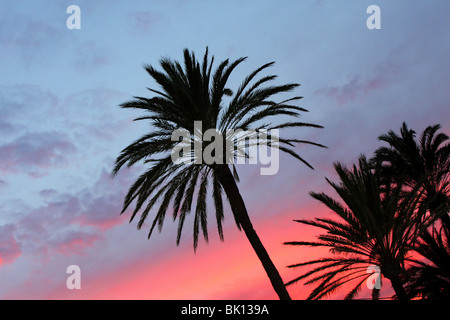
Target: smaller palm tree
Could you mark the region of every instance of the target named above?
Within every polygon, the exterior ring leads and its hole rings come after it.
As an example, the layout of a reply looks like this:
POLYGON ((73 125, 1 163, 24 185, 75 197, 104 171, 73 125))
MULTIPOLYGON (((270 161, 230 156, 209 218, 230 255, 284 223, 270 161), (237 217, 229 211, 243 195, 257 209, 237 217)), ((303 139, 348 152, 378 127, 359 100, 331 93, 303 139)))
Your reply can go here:
MULTIPOLYGON (((437 217, 427 214, 427 209, 421 202, 422 195, 418 189, 412 189, 407 195, 403 194, 402 182, 390 188, 382 188, 382 177, 379 163, 375 168, 367 161, 366 157, 362 155, 359 159, 358 166, 354 165, 351 170, 339 163, 334 163, 334 168, 340 179, 339 184, 327 180, 340 197, 343 204, 324 193, 310 192, 311 196, 327 206, 337 218, 317 218, 313 220, 300 219, 295 221, 305 225, 309 225, 323 229, 326 233, 319 235, 317 241, 293 241, 284 243, 290 245, 321 247, 329 248, 333 256, 287 266, 291 268, 310 266, 315 268, 286 283, 290 285, 304 279, 309 279, 306 284, 318 283, 308 298, 313 299, 319 299, 328 295, 347 283, 356 283, 345 298, 352 300, 371 275, 369 266, 377 266, 381 274, 390 281, 398 299, 408 299, 404 286, 406 273, 405 262, 420 233, 432 224, 437 217)), ((374 298, 378 297, 379 291, 374 291, 374 298)))
POLYGON ((420 297, 423 299, 448 299, 450 296, 450 234, 446 228, 434 226, 430 230, 426 230, 421 236, 414 250, 419 253, 425 259, 417 258, 412 260, 413 264, 408 270, 409 278, 405 288, 409 296, 416 297, 420 297))
POLYGON ((450 223, 449 211, 450 205, 450 149, 449 136, 439 131, 440 125, 428 126, 421 135, 420 139, 416 139, 416 133, 403 123, 399 134, 392 131, 380 136, 378 140, 386 142, 390 145, 377 148, 373 162, 383 162, 383 174, 386 179, 385 184, 388 185, 401 178, 411 187, 421 187, 429 210, 432 214, 440 214, 440 224, 435 225, 422 233, 414 250, 421 255, 422 259, 414 259, 411 267, 408 271, 409 277, 406 289, 410 296, 420 296, 424 298, 434 298, 449 295, 450 277, 448 270, 450 270, 450 249, 449 245, 450 223))
POLYGON ((450 218, 448 214, 450 206, 450 148, 449 137, 445 134, 439 131, 441 125, 436 125, 428 126, 423 132, 420 138, 416 142, 416 134, 414 130, 409 129, 406 123, 403 123, 400 131, 400 135, 391 130, 386 134, 381 135, 378 140, 386 142, 390 145, 378 148, 375 152, 375 156, 373 162, 383 162, 383 175, 393 180, 401 178, 408 186, 414 187, 419 184, 422 185, 424 192, 424 197, 428 199, 429 209, 434 212, 441 211, 444 206, 448 212, 441 215, 441 220, 445 227, 450 231, 450 218))

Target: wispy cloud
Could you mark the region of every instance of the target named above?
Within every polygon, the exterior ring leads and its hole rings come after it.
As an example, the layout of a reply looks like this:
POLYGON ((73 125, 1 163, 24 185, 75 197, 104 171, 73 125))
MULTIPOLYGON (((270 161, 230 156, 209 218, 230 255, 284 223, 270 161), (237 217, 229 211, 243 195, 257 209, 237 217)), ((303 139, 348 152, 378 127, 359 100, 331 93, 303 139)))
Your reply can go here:
POLYGON ((33 177, 40 177, 48 174, 50 169, 64 167, 68 162, 68 158, 77 151, 73 143, 71 143, 66 135, 56 132, 33 133, 35 134, 27 133, 14 140, 0 146, 0 171, 2 174, 15 173, 24 173, 33 177))
POLYGON ((6 235, 14 236, 28 254, 50 256, 56 253, 71 254, 82 254, 86 248, 92 246, 96 242, 103 239, 105 231, 123 223, 127 217, 119 215, 121 208, 121 199, 125 191, 124 189, 128 184, 128 177, 118 176, 118 180, 111 180, 108 172, 104 171, 91 187, 72 193, 61 193, 52 189, 43 189, 38 193, 44 198, 44 204, 21 213, 22 217, 16 221, 14 229, 8 228, 6 235))
POLYGON ((0 143, 7 137, 17 136, 26 132, 39 130, 48 131, 48 127, 54 127, 55 123, 50 121, 58 114, 59 98, 53 93, 38 85, 19 83, 21 84, 12 84, 0 85, 0 111, 1 115, 0 124, 0 132, 4 132, 0 137, 0 143))
POLYGON ((24 65, 29 66, 38 61, 50 61, 57 57, 58 48, 65 38, 67 34, 63 28, 58 28, 43 20, 38 20, 32 17, 21 14, 16 15, 6 14, 1 21, 2 28, 0 28, 0 45, 2 48, 0 55, 6 58, 13 59, 19 57, 24 65))
POLYGON ((348 76, 345 82, 340 84, 323 86, 315 91, 315 94, 326 97, 335 101, 340 106, 355 101, 363 101, 370 94, 374 92, 379 91, 395 83, 401 78, 404 67, 401 62, 384 61, 383 63, 376 65, 370 70, 365 70, 370 72, 352 74, 348 76))
POLYGON ((155 12, 145 11, 140 12, 134 12, 127 14, 127 21, 128 27, 131 33, 137 35, 147 35, 151 32, 155 25, 161 22, 163 18, 161 14, 155 12))
POLYGON ((6 224, 4 225, 0 225, 0 268, 4 264, 15 262, 13 261, 20 256, 22 252, 20 244, 16 240, 14 234, 17 228, 12 224, 6 224))
POLYGON ((368 94, 373 91, 381 89, 386 86, 387 86, 388 82, 382 77, 378 76, 374 78, 364 79, 359 75, 355 75, 346 83, 340 86, 336 86, 324 87, 316 91, 316 94, 325 96, 331 99, 336 101, 338 105, 343 105, 349 102, 359 99, 363 99, 368 94))
POLYGON ((113 51, 109 48, 94 41, 86 41, 77 45, 75 49, 76 53, 73 63, 76 71, 85 74, 90 74, 96 72, 98 72, 100 68, 104 67, 111 63, 113 58, 113 51))

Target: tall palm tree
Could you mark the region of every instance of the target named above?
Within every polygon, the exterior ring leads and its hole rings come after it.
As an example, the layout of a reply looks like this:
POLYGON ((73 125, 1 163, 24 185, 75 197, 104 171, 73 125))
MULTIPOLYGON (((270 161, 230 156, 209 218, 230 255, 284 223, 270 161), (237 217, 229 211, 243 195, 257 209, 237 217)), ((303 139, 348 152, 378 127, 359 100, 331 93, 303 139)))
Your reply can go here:
MULTIPOLYGON (((122 214, 135 199, 136 203, 130 222, 140 210, 141 216, 137 225, 140 229, 157 201, 161 201, 149 231, 148 238, 157 224, 160 231, 171 202, 173 207, 173 220, 178 219, 177 246, 179 243, 186 216, 191 210, 195 193, 197 197, 193 229, 194 251, 197 247, 200 230, 208 242, 207 213, 207 191, 211 186, 219 237, 223 240, 222 222, 224 218, 223 191, 227 196, 237 227, 244 232, 262 264, 274 288, 280 299, 291 299, 276 268, 253 227, 244 202, 237 184, 238 176, 234 166, 229 166, 229 159, 207 163, 198 161, 198 149, 193 153, 181 151, 182 162, 174 162, 171 156, 179 141, 173 141, 172 134, 175 130, 184 130, 190 137, 188 144, 200 144, 201 152, 205 151, 207 145, 198 139, 199 133, 195 123, 201 122, 200 136, 208 129, 214 129, 225 137, 230 129, 255 130, 269 130, 293 127, 309 127, 322 128, 318 125, 295 121, 290 121, 274 125, 267 119, 272 116, 296 117, 307 110, 291 103, 300 100, 298 96, 279 102, 271 100, 274 95, 290 92, 299 85, 294 83, 279 85, 265 85, 276 78, 274 74, 252 81, 265 69, 273 65, 273 62, 265 64, 248 75, 234 93, 227 86, 227 82, 234 69, 247 58, 240 58, 234 61, 223 60, 212 74, 214 57, 209 60, 207 48, 201 64, 196 58, 194 53, 184 49, 184 68, 179 62, 166 58, 160 60, 162 72, 146 64, 145 69, 161 88, 161 90, 149 89, 155 96, 151 98, 137 97, 121 105, 124 108, 139 109, 147 113, 138 120, 149 120, 152 130, 124 149, 118 157, 112 172, 113 176, 126 164, 131 166, 141 161, 150 166, 131 186, 124 200, 122 214)), ((322 146, 309 141, 279 137, 279 143, 269 145, 293 156, 312 168, 309 164, 292 149, 295 143, 304 143, 322 146)), ((233 160, 237 157, 239 152, 234 149, 233 160)))
MULTIPOLYGON (((305 241, 291 241, 284 244, 328 248, 334 256, 292 265, 288 267, 317 266, 286 284, 290 285, 303 279, 309 278, 308 284, 321 281, 308 298, 315 299, 323 297, 331 293, 345 283, 358 280, 355 286, 347 295, 348 299, 352 299, 372 274, 368 273, 368 266, 377 266, 381 274, 390 281, 398 299, 408 299, 404 286, 406 273, 405 262, 421 231, 426 229, 434 222, 435 216, 427 215, 426 207, 421 204, 421 193, 417 190, 412 190, 407 195, 403 195, 401 183, 391 188, 382 189, 382 178, 379 165, 374 168, 367 160, 365 156, 361 156, 357 165, 350 169, 337 162, 333 165, 340 179, 340 183, 328 182, 341 198, 342 203, 323 193, 310 192, 311 196, 327 206, 338 219, 326 218, 317 218, 313 220, 295 220, 300 223, 317 227, 327 232, 318 236, 318 241, 309 242, 305 241)), ((375 296, 380 293, 375 291, 375 296)))
POLYGON ((424 191, 424 195, 429 201, 429 209, 435 212, 445 207, 447 212, 441 215, 441 220, 449 233, 450 229, 450 218, 448 214, 450 207, 450 144, 449 137, 442 132, 438 133, 440 125, 428 126, 423 132, 418 142, 415 138, 416 134, 414 130, 409 129, 406 123, 403 123, 399 135, 391 130, 386 134, 381 135, 378 140, 386 142, 390 145, 377 148, 373 161, 378 162, 383 162, 384 175, 390 177, 395 180, 401 177, 410 186, 422 185, 424 191))

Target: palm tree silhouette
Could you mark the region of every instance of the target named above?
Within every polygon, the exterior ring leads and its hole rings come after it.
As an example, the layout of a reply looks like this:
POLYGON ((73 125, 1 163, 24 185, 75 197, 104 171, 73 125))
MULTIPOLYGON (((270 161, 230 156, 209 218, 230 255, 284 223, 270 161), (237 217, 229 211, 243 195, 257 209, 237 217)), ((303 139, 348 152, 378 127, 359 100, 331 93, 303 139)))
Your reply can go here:
MULTIPOLYGON (((381 165, 372 166, 363 154, 359 159, 358 166, 354 165, 351 170, 338 163, 334 163, 334 168, 340 179, 339 184, 327 180, 340 197, 344 205, 326 194, 311 192, 311 196, 331 209, 333 214, 337 215, 337 219, 325 218, 317 218, 313 220, 294 220, 300 223, 317 227, 327 232, 318 236, 318 241, 311 242, 301 241, 291 241, 284 244, 328 248, 334 256, 287 266, 293 268, 301 266, 318 266, 313 269, 290 281, 287 285, 309 278, 308 284, 320 282, 310 295, 309 299, 318 299, 331 293, 345 283, 358 280, 354 288, 347 294, 346 299, 352 299, 371 274, 367 274, 369 265, 378 266, 381 274, 390 281, 398 299, 404 300, 408 298, 404 286, 406 279, 405 261, 417 240, 421 232, 431 225, 435 220, 437 216, 427 215, 427 207, 421 204, 422 194, 418 188, 414 188, 406 195, 401 181, 389 188, 383 188, 383 177, 380 173, 381 165)), ((374 292, 375 296, 380 292, 374 292)))
POLYGON ((434 226, 429 230, 424 231, 415 247, 415 251, 419 253, 424 259, 417 258, 412 260, 412 265, 408 270, 409 278, 406 284, 405 288, 409 296, 414 297, 420 297, 423 299, 448 299, 450 296, 450 234, 446 228, 434 226))
MULTIPOLYGON (((155 96, 151 98, 137 97, 130 101, 122 104, 122 108, 133 108, 143 110, 147 114, 137 119, 149 120, 153 128, 151 132, 143 136, 124 149, 118 157, 112 172, 113 177, 123 165, 131 166, 141 161, 152 166, 138 178, 130 188, 124 200, 122 214, 135 199, 136 206, 131 216, 130 222, 140 210, 141 216, 137 226, 141 228, 150 211, 159 199, 161 203, 149 231, 148 238, 157 224, 160 231, 166 214, 171 202, 173 207, 173 220, 179 219, 176 243, 179 244, 186 215, 191 211, 194 195, 197 194, 193 231, 194 251, 197 247, 200 230, 206 242, 208 241, 207 215, 207 190, 211 188, 219 237, 223 240, 222 222, 224 218, 223 191, 227 196, 237 227, 244 232, 262 264, 274 288, 280 299, 291 299, 279 274, 253 227, 244 202, 237 185, 238 177, 235 167, 230 168, 227 162, 209 164, 192 161, 174 163, 170 155, 178 141, 172 141, 171 136, 174 131, 181 129, 189 131, 193 143, 197 142, 194 122, 201 121, 202 130, 214 129, 226 136, 228 129, 257 130, 268 130, 292 127, 310 127, 323 128, 318 125, 303 122, 291 121, 276 125, 261 122, 272 116, 296 117, 307 110, 290 103, 302 99, 298 96, 277 103, 271 99, 274 95, 288 92, 297 87, 296 83, 280 85, 262 86, 275 79, 276 75, 269 75, 253 81, 260 72, 273 65, 273 62, 265 64, 248 75, 234 94, 226 85, 231 73, 245 58, 240 58, 234 61, 223 60, 212 74, 214 56, 209 61, 207 48, 201 64, 196 58, 194 53, 184 49, 184 68, 179 62, 166 58, 159 60, 163 71, 159 71, 149 65, 145 65, 145 71, 162 87, 161 91, 148 88, 155 96)), ((309 164, 292 149, 295 143, 304 143, 323 146, 309 141, 279 137, 279 144, 269 145, 293 156, 312 168, 309 164)), ((183 158, 195 159, 195 154, 183 154, 183 158)), ((207 147, 200 140, 202 151, 207 147)), ((233 158, 238 157, 235 151, 233 158)))
POLYGON ((450 231, 450 218, 448 214, 450 206, 450 148, 449 137, 443 133, 438 133, 440 125, 428 126, 423 132, 419 141, 420 142, 416 142, 415 135, 415 131, 409 129, 406 123, 403 123, 399 135, 391 130, 386 134, 380 136, 379 140, 389 143, 388 147, 384 146, 379 148, 375 151, 374 161, 383 163, 384 175, 390 179, 403 179, 407 185, 414 186, 419 184, 423 187, 424 195, 428 200, 430 211, 435 212, 444 210, 445 212, 441 216, 441 221, 449 233, 450 231))
POLYGON ((384 162, 383 171, 389 183, 394 182, 400 177, 404 177, 409 186, 421 186, 431 214, 440 215, 442 226, 434 225, 428 230, 423 231, 415 247, 415 251, 419 253, 425 259, 413 259, 414 265, 407 271, 410 275, 406 288, 410 296, 420 295, 424 298, 435 298, 450 295, 450 248, 449 244, 450 228, 449 206, 450 192, 450 148, 449 137, 443 133, 438 133, 440 125, 428 126, 423 132, 418 143, 415 138, 415 131, 409 129, 406 123, 402 123, 399 136, 392 131, 380 136, 379 140, 387 142, 390 146, 377 148, 373 161, 384 162))

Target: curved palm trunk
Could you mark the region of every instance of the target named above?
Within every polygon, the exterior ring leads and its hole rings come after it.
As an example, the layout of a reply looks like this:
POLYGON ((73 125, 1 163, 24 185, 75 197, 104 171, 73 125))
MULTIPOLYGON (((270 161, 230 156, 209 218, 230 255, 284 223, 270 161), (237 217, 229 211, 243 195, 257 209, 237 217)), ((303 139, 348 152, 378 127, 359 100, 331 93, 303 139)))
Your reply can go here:
POLYGON ((398 300, 410 300, 408 296, 407 295, 402 283, 399 278, 394 276, 394 277, 387 278, 390 280, 390 281, 395 292, 397 296, 398 300))
POLYGON ((231 208, 236 220, 244 231, 249 241, 261 262, 271 282, 274 289, 281 300, 289 300, 291 299, 278 271, 269 256, 252 225, 246 209, 245 205, 235 181, 229 168, 225 163, 220 165, 215 165, 214 169, 221 184, 224 189, 229 201, 231 208))

